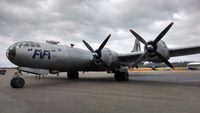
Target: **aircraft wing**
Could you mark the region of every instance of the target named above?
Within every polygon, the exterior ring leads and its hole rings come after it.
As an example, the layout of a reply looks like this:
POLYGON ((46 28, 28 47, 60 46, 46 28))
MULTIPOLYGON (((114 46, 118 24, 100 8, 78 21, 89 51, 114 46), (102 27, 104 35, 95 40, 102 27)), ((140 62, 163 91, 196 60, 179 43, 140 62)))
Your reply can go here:
POLYGON ((200 53, 200 46, 193 46, 189 47, 175 48, 169 49, 170 58, 171 57, 179 56, 188 55, 200 53))
POLYGON ((124 64, 128 63, 129 61, 129 63, 132 62, 133 62, 143 54, 145 53, 143 52, 131 52, 133 53, 123 54, 119 54, 118 57, 121 63, 124 64))
MULTIPOLYGON (((192 46, 190 47, 175 48, 171 48, 170 47, 169 52, 170 57, 182 56, 186 55, 190 55, 200 53, 200 46, 192 46)), ((128 64, 132 62, 136 61, 137 57, 138 58, 143 54, 145 53, 143 52, 131 52, 133 53, 123 54, 119 54, 118 57, 121 63, 124 64, 128 64)))

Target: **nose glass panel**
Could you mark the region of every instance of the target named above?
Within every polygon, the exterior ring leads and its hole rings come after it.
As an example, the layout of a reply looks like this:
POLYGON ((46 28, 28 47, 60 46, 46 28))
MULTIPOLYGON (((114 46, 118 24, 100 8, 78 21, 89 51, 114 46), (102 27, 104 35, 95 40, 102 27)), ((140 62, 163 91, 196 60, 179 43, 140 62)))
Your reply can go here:
POLYGON ((16 47, 13 45, 14 46, 10 46, 7 51, 6 53, 7 57, 11 60, 14 60, 16 55, 16 47))

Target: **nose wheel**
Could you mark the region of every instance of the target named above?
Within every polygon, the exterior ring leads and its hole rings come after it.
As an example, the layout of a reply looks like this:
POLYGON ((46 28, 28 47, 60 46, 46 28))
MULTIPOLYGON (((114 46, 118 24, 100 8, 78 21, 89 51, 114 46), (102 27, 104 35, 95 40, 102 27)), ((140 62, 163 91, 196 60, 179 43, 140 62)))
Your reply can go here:
POLYGON ((22 75, 18 72, 17 72, 13 74, 15 75, 14 76, 10 82, 11 87, 14 88, 23 88, 25 84, 25 80, 21 77, 19 76, 22 75))
POLYGON ((19 77, 14 77, 10 82, 11 87, 14 88, 23 88, 25 84, 25 82, 23 78, 19 77))

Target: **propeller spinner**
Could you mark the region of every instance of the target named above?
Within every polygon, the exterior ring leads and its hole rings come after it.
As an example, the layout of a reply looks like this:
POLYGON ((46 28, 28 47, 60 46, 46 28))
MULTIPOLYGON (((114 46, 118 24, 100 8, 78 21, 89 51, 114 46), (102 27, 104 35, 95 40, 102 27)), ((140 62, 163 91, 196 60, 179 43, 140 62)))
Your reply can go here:
POLYGON ((167 65, 171 68, 173 69, 174 67, 167 59, 158 52, 157 51, 157 44, 163 37, 168 31, 171 27, 173 24, 173 22, 171 22, 156 38, 154 41, 150 42, 146 42, 141 36, 131 29, 130 30, 130 31, 139 41, 145 45, 145 49, 146 49, 145 53, 140 56, 137 60, 129 65, 131 67, 137 66, 137 64, 143 60, 147 54, 153 55, 156 56, 167 65))
POLYGON ((109 70, 109 68, 106 64, 101 58, 101 52, 104 47, 109 39, 111 35, 110 33, 107 37, 102 43, 97 50, 95 50, 84 40, 82 40, 83 42, 90 51, 91 51, 94 58, 95 63, 96 62, 100 62, 104 65, 107 70, 109 70))

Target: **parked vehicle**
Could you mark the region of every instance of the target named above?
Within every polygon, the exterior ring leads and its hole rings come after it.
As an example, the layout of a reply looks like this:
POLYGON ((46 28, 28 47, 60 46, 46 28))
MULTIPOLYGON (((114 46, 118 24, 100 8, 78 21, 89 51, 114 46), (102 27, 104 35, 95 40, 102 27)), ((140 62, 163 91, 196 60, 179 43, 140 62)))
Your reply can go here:
POLYGON ((6 71, 6 69, 0 69, 0 75, 3 74, 1 75, 5 75, 6 71))

